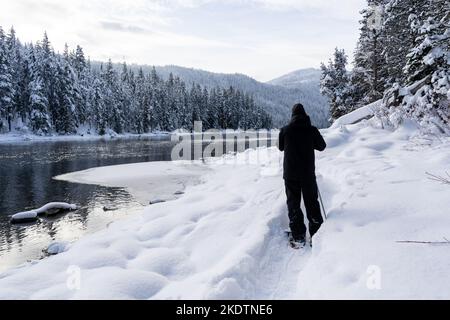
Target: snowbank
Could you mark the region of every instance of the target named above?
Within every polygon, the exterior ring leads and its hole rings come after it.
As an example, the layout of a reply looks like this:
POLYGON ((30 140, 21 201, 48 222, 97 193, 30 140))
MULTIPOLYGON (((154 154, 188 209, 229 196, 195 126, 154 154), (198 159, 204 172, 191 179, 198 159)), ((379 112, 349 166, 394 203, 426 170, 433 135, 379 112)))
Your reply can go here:
MULTIPOLYGON (((228 161, 194 162, 193 166, 205 166, 209 168, 202 179, 205 183, 187 187, 184 194, 179 199, 149 206, 142 215, 129 220, 111 224, 108 229, 83 238, 75 243, 66 251, 34 264, 10 270, 0 275, 0 298, 140 298, 206 298, 263 296, 272 290, 256 290, 255 285, 275 284, 274 280, 260 283, 258 278, 262 276, 273 277, 268 270, 274 253, 264 250, 275 239, 280 246, 277 255, 282 262, 291 252, 284 242, 282 231, 286 226, 279 162, 279 153, 274 149, 263 149, 258 153, 249 151, 236 157, 228 156, 228 161), (69 275, 67 271, 79 270, 81 286, 78 290, 71 290, 66 284, 69 275), (264 162, 262 168, 257 161, 257 155, 264 162), (245 188, 251 184, 256 188, 245 188), (255 271, 265 266, 265 270, 255 271)), ((118 168, 100 168, 104 175, 97 173, 102 183, 107 183, 106 175, 113 180, 127 170, 127 166, 118 168)), ((83 172, 84 179, 88 179, 90 172, 83 172)), ((134 172, 145 173, 143 168, 134 172)), ((186 164, 180 163, 182 169, 186 164)))
POLYGON ((71 243, 65 242, 54 242, 50 244, 45 251, 47 254, 51 255, 55 255, 61 253, 65 251, 69 248, 70 244, 71 243))
POLYGON ((381 106, 382 100, 377 101, 357 109, 343 116, 338 119, 332 124, 331 128, 336 128, 343 125, 354 124, 364 119, 366 119, 372 117, 375 113, 381 106))
POLYGON ((146 205, 151 201, 153 202, 173 199, 184 190, 186 186, 199 183, 201 175, 210 169, 199 162, 193 163, 180 161, 178 162, 152 162, 99 167, 61 175, 54 177, 54 179, 87 184, 97 184, 110 187, 125 187, 141 204, 146 205))
MULTIPOLYGON (((394 132, 368 127, 366 122, 322 131, 330 147, 317 158, 318 180, 329 218, 314 239, 313 248, 299 251, 290 249, 282 231, 288 226, 281 169, 282 155, 275 148, 252 150, 233 156, 209 160, 205 163, 193 162, 193 167, 199 167, 201 184, 189 185, 178 199, 148 206, 141 215, 111 224, 107 229, 80 239, 63 252, 34 264, 25 265, 0 274, 0 298, 62 299, 101 298, 151 299, 282 298, 363 298, 450 298, 448 268, 450 264, 449 245, 398 244, 397 240, 441 240, 448 235, 450 199, 450 188, 427 179, 425 171, 440 174, 446 171, 450 162, 450 139, 438 143, 420 138, 413 127, 403 127, 394 132)), ((80 181, 119 185, 130 185, 132 180, 149 170, 144 164, 101 168, 71 175, 80 181), (130 175, 129 181, 123 178, 130 175)), ((132 190, 138 193, 146 188, 143 178, 132 190)), ((182 172, 190 171, 188 163, 173 163, 169 166, 179 165, 182 172)), ((164 172, 171 168, 161 163, 164 172)))
POLYGON ((450 167, 450 138, 439 141, 428 140, 419 135, 415 126, 407 122, 394 132, 376 129, 361 124, 328 130, 327 137, 340 137, 342 143, 338 144, 319 157, 317 167, 325 180, 324 187, 329 218, 314 241, 313 255, 298 277, 296 298, 305 299, 313 298, 330 299, 450 299, 450 277, 448 273, 450 245, 411 244, 397 242, 404 240, 427 241, 442 241, 444 237, 449 238, 450 212, 450 186, 437 183, 427 178, 426 170, 442 176, 450 167))

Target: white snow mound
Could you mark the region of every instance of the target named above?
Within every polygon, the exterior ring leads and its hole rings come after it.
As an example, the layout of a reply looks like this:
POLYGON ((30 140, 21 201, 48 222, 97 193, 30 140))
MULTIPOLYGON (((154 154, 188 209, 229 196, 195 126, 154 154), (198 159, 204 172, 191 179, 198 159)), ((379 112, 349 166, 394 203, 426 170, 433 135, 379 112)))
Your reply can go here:
POLYGON ((16 222, 32 220, 37 218, 39 214, 45 213, 46 212, 51 209, 55 209, 76 210, 77 206, 75 204, 71 204, 63 202, 50 202, 41 207, 37 209, 17 213, 11 216, 11 221, 16 222))
POLYGON ((359 108, 339 118, 332 124, 331 128, 336 128, 343 125, 354 124, 364 119, 370 118, 370 117, 374 115, 377 110, 381 107, 382 100, 378 100, 378 101, 372 103, 365 106, 359 108))

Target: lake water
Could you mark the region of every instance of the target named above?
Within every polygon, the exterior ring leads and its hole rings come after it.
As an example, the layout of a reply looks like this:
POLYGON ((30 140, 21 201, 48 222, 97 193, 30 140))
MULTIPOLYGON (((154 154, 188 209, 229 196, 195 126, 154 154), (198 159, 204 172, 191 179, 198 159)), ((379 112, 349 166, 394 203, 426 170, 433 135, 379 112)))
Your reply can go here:
POLYGON ((57 241, 72 242, 82 236, 106 228, 110 222, 141 212, 143 206, 134 199, 125 189, 73 183, 51 179, 55 176, 62 174, 101 166, 152 161, 171 161, 171 150, 175 144, 168 135, 157 138, 112 139, 89 141, 30 142, 11 144, 0 144, 0 272, 28 261, 45 257, 43 250, 51 243, 57 241), (60 201, 78 204, 80 208, 76 211, 65 213, 50 217, 42 217, 36 223, 20 224, 10 224, 10 216, 15 213, 36 208, 53 201, 60 201), (103 211, 104 206, 117 208, 113 211, 103 211))

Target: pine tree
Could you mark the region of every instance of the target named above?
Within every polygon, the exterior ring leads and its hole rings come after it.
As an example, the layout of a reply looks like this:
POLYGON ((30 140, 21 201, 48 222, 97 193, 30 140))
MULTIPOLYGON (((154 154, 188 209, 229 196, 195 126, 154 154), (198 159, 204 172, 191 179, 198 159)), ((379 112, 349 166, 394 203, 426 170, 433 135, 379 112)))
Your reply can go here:
POLYGON ((162 113, 160 119, 161 119, 161 123, 163 130, 171 131, 176 129, 175 123, 177 122, 177 117, 175 97, 174 93, 175 89, 175 78, 171 72, 167 81, 164 86, 165 88, 163 95, 165 97, 162 102, 162 113))
POLYGON ((387 0, 368 0, 368 7, 362 11, 363 17, 361 21, 360 35, 354 55, 354 67, 351 78, 353 90, 352 97, 353 97, 354 109, 375 101, 381 99, 384 91, 384 82, 386 77, 384 65, 383 46, 382 27, 384 16, 384 6, 387 0))
POLYGON ((72 64, 75 71, 79 80, 83 75, 87 67, 87 62, 82 48, 78 45, 77 46, 75 52, 71 60, 72 60, 72 64))
MULTIPOLYGON (((80 101, 77 90, 75 86, 75 75, 67 60, 63 59, 57 66, 57 72, 55 86, 55 92, 57 99, 57 103, 54 117, 54 129, 59 133, 74 133, 77 125, 75 116, 76 110, 76 102, 80 101)), ((68 55, 64 57, 68 58, 68 55)))
POLYGON ((336 47, 334 54, 333 60, 330 60, 327 66, 322 63, 321 66, 322 73, 321 80, 321 88, 320 86, 321 93, 327 97, 330 105, 331 121, 333 121, 352 110, 351 89, 349 81, 348 71, 346 70, 347 60, 347 56, 344 50, 340 50, 336 47))
MULTIPOLYGON (((0 27, 0 118, 6 119, 8 124, 8 130, 11 131, 11 124, 13 116, 13 111, 15 91, 14 85, 13 74, 13 68, 12 61, 10 61, 10 57, 8 45, 8 41, 5 36, 3 31, 0 27)), ((2 128, 2 122, 0 122, 0 131, 2 128)))
POLYGON ((93 83, 93 88, 92 92, 91 103, 93 109, 93 113, 95 116, 95 121, 99 135, 105 135, 108 122, 108 118, 106 113, 105 100, 103 94, 105 92, 104 85, 102 82, 101 78, 96 78, 93 83))
POLYGON ((35 47, 31 44, 22 45, 15 35, 14 29, 6 36, 0 27, 0 119, 3 126, 9 122, 9 130, 16 119, 21 119, 24 127, 29 126, 35 133, 42 134, 57 133, 61 134, 72 133, 82 126, 88 126, 101 134, 105 134, 109 128, 118 133, 125 132, 141 133, 156 130, 192 129, 193 121, 203 121, 205 128, 257 128, 271 125, 271 117, 255 104, 254 99, 244 92, 231 88, 216 87, 210 91, 205 87, 195 84, 188 88, 185 82, 171 74, 166 81, 157 74, 154 67, 148 75, 141 68, 135 77, 133 70, 124 63, 118 73, 110 59, 105 65, 100 64, 100 70, 91 67, 90 61, 86 59, 82 49, 79 45, 72 52, 66 44, 62 54, 55 53, 46 33, 41 41, 35 47))
MULTIPOLYGON (((188 104, 188 109, 191 110, 191 113, 187 120, 187 128, 192 129, 192 126, 195 121, 202 121, 205 119, 202 116, 203 99, 202 94, 203 94, 202 90, 200 86, 194 84, 191 88, 189 95, 188 104)), ((208 124, 202 124, 207 128, 208 124)))
POLYGON ((89 97, 90 95, 89 90, 91 90, 93 76, 89 63, 86 61, 83 50, 78 44, 75 51, 70 54, 69 63, 72 68, 72 72, 74 77, 74 81, 73 86, 76 93, 75 97, 75 101, 76 107, 75 114, 76 122, 79 124, 85 124, 91 116, 90 117, 91 110, 89 97))
POLYGON ((150 123, 149 100, 147 89, 147 80, 142 69, 143 68, 139 68, 138 74, 136 78, 135 91, 135 96, 134 100, 136 101, 136 129, 138 133, 148 132, 151 125, 150 123))
POLYGON ((215 103, 217 110, 217 114, 218 128, 222 129, 226 129, 227 127, 227 117, 225 104, 224 89, 218 87, 213 93, 214 94, 213 101, 211 102, 215 103))
POLYGON ((446 0, 424 1, 418 1, 421 10, 409 16, 411 30, 414 36, 413 47, 408 54, 406 64, 404 68, 405 76, 405 87, 395 86, 385 94, 384 106, 390 109, 390 119, 395 125, 399 123, 406 117, 416 119, 424 128, 437 128, 442 132, 450 133, 450 114, 450 5, 446 0))
POLYGON ((48 134, 51 130, 51 123, 48 108, 49 108, 49 104, 47 99, 43 80, 40 73, 40 67, 38 62, 36 59, 35 54, 31 53, 31 80, 29 84, 29 94, 30 122, 32 129, 35 133, 42 134, 48 134))
POLYGON ((165 130, 162 128, 166 125, 165 122, 165 112, 166 112, 165 108, 166 96, 164 93, 164 87, 165 85, 156 72, 156 69, 153 67, 151 71, 149 82, 150 84, 151 97, 150 98, 150 112, 155 115, 153 116, 154 122, 151 127, 157 130, 165 130))
POLYGON ((188 96, 186 91, 186 87, 183 81, 177 76, 174 83, 174 111, 173 109, 174 115, 171 117, 174 119, 173 126, 175 129, 180 128, 186 129, 190 128, 191 122, 191 112, 188 111, 188 96))
POLYGON ((200 111, 200 116, 201 120, 204 124, 206 129, 210 129, 215 127, 213 125, 210 121, 209 112, 210 114, 209 105, 209 93, 206 87, 201 88, 200 86, 199 86, 201 93, 201 101, 199 109, 200 111))
POLYGON ((34 71, 42 82, 40 86, 44 92, 48 108, 47 108, 51 123, 51 129, 54 128, 60 110, 59 99, 56 90, 57 90, 58 68, 57 69, 58 59, 53 50, 46 32, 45 32, 42 40, 35 46, 35 60, 36 58, 35 67, 38 69, 34 71))
POLYGON ((122 70, 120 74, 120 80, 117 85, 119 105, 118 108, 123 115, 123 110, 127 110, 127 121, 123 120, 121 125, 123 131, 134 132, 140 132, 140 126, 139 122, 138 113, 134 97, 135 86, 134 81, 134 75, 128 67, 125 61, 122 65, 122 70))
POLYGON ((391 0, 386 6, 384 11, 385 15, 381 36, 382 37, 384 64, 383 68, 386 75, 385 84, 387 86, 391 86, 395 83, 400 84, 404 84, 405 80, 405 75, 403 71, 407 55, 412 46, 414 39, 408 19, 412 12, 421 9, 417 7, 418 3, 411 3, 417 0, 391 0))
POLYGON ((218 114, 219 116, 220 103, 218 98, 217 89, 218 88, 213 88, 209 90, 208 98, 208 109, 207 116, 208 128, 213 128, 218 129, 220 128, 220 124, 218 114))
MULTIPOLYGON (((23 49, 23 53, 18 56, 19 58, 17 62, 17 79, 18 77, 15 104, 16 104, 15 108, 17 116, 21 118, 22 123, 26 123, 29 117, 30 111, 29 105, 30 97, 30 85, 32 74, 31 65, 31 61, 33 61, 34 50, 32 46, 25 46, 23 49)), ((16 50, 20 50, 19 48, 16 50)))
POLYGON ((124 123, 123 115, 121 105, 122 101, 119 100, 120 94, 118 84, 118 76, 114 68, 111 60, 109 60, 103 73, 103 77, 105 85, 104 87, 105 89, 103 96, 105 100, 106 110, 108 121, 107 125, 111 128, 117 133, 122 133, 123 129, 124 123))

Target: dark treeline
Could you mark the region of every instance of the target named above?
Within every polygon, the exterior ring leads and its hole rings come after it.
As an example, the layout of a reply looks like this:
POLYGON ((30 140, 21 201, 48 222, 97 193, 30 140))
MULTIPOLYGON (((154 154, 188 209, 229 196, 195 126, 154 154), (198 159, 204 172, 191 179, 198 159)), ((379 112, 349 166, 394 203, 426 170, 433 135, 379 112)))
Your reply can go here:
POLYGON ((0 132, 28 128, 39 135, 53 133, 64 134, 75 133, 80 127, 92 133, 103 134, 112 129, 117 133, 143 133, 155 131, 171 131, 177 129, 192 129, 194 121, 202 121, 204 129, 214 128, 219 129, 256 129, 272 127, 272 119, 262 108, 256 105, 252 96, 232 87, 226 88, 219 87, 208 89, 197 84, 190 84, 189 89, 180 78, 170 75, 167 80, 162 79, 153 68, 148 74, 141 70, 134 72, 124 63, 118 72, 110 60, 99 68, 92 68, 81 47, 71 50, 66 46, 63 54, 55 53, 45 33, 43 40, 35 44, 21 44, 12 28, 7 35, 0 26, 0 132))

